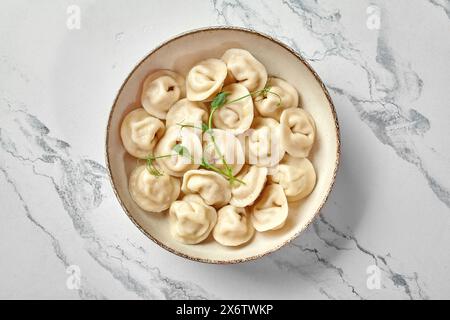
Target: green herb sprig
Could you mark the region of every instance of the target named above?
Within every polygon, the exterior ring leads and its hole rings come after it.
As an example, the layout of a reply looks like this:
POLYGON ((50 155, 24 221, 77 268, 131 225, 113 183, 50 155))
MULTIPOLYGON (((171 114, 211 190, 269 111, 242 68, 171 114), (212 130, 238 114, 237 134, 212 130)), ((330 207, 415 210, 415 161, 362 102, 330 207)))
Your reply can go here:
MULTIPOLYGON (((223 106, 237 102, 249 97, 255 98, 257 97, 266 98, 270 94, 277 96, 279 100, 278 106, 281 106, 282 100, 280 95, 272 91, 270 85, 260 90, 255 91, 241 97, 228 101, 227 99, 230 94, 229 92, 219 92, 212 101, 210 105, 211 109, 208 121, 208 124, 202 123, 200 127, 188 124, 176 123, 182 128, 192 128, 200 130, 204 133, 208 133, 210 136, 216 152, 224 165, 224 169, 222 169, 213 164, 208 162, 204 157, 202 157, 200 167, 214 171, 227 178, 231 185, 237 182, 245 185, 245 182, 233 175, 232 168, 227 162, 219 147, 218 146, 213 133, 212 122, 214 113, 223 106)), ((170 157, 174 154, 169 155, 163 155, 159 156, 149 155, 146 159, 147 170, 153 175, 158 177, 164 174, 154 165, 155 159, 170 157)), ((176 144, 173 148, 176 154, 188 158, 193 162, 193 158, 188 149, 181 144, 176 144)))
POLYGON ((268 94, 272 94, 278 97, 279 101, 277 106, 281 106, 282 100, 280 95, 272 91, 270 85, 262 89, 251 92, 248 94, 232 100, 227 101, 227 97, 231 94, 228 92, 219 92, 216 96, 211 103, 211 112, 209 117, 208 124, 209 129, 212 129, 212 121, 215 111, 221 108, 226 105, 232 104, 236 102, 240 101, 248 97, 257 98, 255 97, 267 98, 268 94))

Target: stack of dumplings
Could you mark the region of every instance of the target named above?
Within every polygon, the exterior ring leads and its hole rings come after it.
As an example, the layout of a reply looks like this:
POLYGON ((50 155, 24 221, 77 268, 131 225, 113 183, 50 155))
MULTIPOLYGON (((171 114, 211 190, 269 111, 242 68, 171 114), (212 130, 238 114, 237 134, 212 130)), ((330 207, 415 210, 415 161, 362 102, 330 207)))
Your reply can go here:
POLYGON ((150 214, 166 214, 169 224, 170 232, 174 239, 186 245, 198 244, 208 239, 213 239, 223 246, 234 247, 248 244, 257 232, 262 233, 283 228, 289 215, 289 203, 305 199, 314 189, 316 182, 316 171, 308 158, 315 140, 316 126, 311 115, 299 106, 299 94, 293 85, 280 78, 268 76, 265 66, 246 50, 233 48, 226 51, 220 59, 210 58, 199 62, 184 76, 170 70, 159 70, 149 75, 142 85, 141 106, 127 114, 123 119, 120 132, 123 146, 130 155, 141 160, 129 176, 129 192, 135 203, 150 214), (211 102, 221 93, 227 93, 225 103, 211 113, 211 102), (176 151, 175 146, 183 146, 184 154, 176 151), (149 170, 148 158, 156 171, 149 170))

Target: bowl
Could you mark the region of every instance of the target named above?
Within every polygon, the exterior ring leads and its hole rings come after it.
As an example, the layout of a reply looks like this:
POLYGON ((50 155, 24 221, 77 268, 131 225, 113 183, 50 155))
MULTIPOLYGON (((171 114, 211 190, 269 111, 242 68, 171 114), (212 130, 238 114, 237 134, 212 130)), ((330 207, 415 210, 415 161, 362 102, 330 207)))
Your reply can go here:
POLYGON ((122 85, 115 99, 109 115, 106 134, 106 162, 111 183, 116 196, 124 211, 136 226, 149 238, 168 251, 188 259, 201 262, 226 264, 243 262, 261 257, 282 247, 297 237, 313 220, 324 204, 334 184, 339 161, 340 147, 339 126, 334 106, 327 90, 318 75, 302 57, 287 45, 269 36, 253 30, 234 27, 210 27, 189 31, 168 40, 150 52, 131 72, 122 85), (312 115, 315 120, 317 128, 316 140, 310 158, 316 170, 317 180, 315 189, 306 199, 289 205, 289 216, 283 229, 261 233, 257 232, 252 240, 246 245, 235 247, 223 247, 210 237, 200 245, 188 245, 176 242, 169 233, 167 213, 148 213, 139 208, 132 199, 128 190, 128 178, 137 161, 127 154, 121 143, 120 128, 122 120, 127 113, 140 106, 140 98, 143 82, 147 75, 158 69, 170 69, 185 75, 195 63, 203 59, 214 57, 220 58, 224 51, 230 48, 242 48, 247 50, 266 66, 269 75, 281 77, 293 85, 300 92, 300 105, 312 115))

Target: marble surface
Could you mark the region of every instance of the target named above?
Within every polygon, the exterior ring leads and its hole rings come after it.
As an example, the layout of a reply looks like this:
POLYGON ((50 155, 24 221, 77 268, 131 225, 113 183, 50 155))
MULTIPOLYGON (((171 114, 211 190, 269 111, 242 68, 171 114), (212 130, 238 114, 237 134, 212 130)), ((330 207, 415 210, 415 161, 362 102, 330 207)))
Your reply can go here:
POLYGON ((116 298, 171 299, 245 298, 290 299, 450 299, 450 107, 450 62, 450 0, 380 1, 219 0, 123 1, 44 1, 2 0, 0 7, 0 298, 112 299, 116 298), (327 85, 334 100, 341 125, 342 161, 335 187, 321 215, 309 229, 290 245, 260 260, 244 264, 227 266, 201 264, 185 260, 162 250, 137 230, 122 211, 114 196, 105 171, 104 154, 104 133, 108 113, 117 90, 136 62, 163 40, 184 31, 210 25, 233 25, 253 28, 281 39, 307 58, 327 85), (72 29, 68 20, 78 7, 80 14, 80 28, 72 29), (381 286, 373 286, 374 275, 381 286))

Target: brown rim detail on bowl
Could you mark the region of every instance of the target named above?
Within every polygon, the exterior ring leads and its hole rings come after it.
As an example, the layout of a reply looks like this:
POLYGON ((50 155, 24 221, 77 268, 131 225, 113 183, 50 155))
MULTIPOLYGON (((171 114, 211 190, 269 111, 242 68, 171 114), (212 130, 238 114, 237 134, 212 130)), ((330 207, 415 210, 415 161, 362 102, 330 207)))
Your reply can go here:
POLYGON ((327 200, 335 183, 337 173, 339 165, 340 155, 340 134, 339 125, 335 108, 330 95, 322 80, 316 72, 303 57, 289 46, 271 36, 252 29, 230 26, 215 26, 195 29, 181 33, 167 40, 156 47, 148 54, 143 58, 139 62, 132 70, 122 84, 117 93, 110 111, 106 128, 105 147, 105 154, 108 176, 115 195, 122 208, 130 219, 139 230, 144 233, 147 237, 166 250, 176 255, 193 261, 212 264, 234 264, 254 260, 265 256, 278 250, 295 239, 307 228, 320 212, 320 211, 327 200), (335 166, 332 179, 326 194, 322 202, 313 216, 304 226, 289 239, 264 253, 241 259, 237 259, 225 261, 191 257, 183 253, 177 251, 167 246, 152 236, 137 223, 122 201, 116 189, 110 165, 108 147, 108 139, 111 123, 111 118, 119 96, 122 91, 125 84, 140 65, 156 51, 175 40, 191 34, 203 32, 212 30, 231 30, 249 33, 263 37, 277 44, 287 50, 309 69, 321 86, 324 93, 328 101, 334 120, 337 141, 337 150, 335 166))

